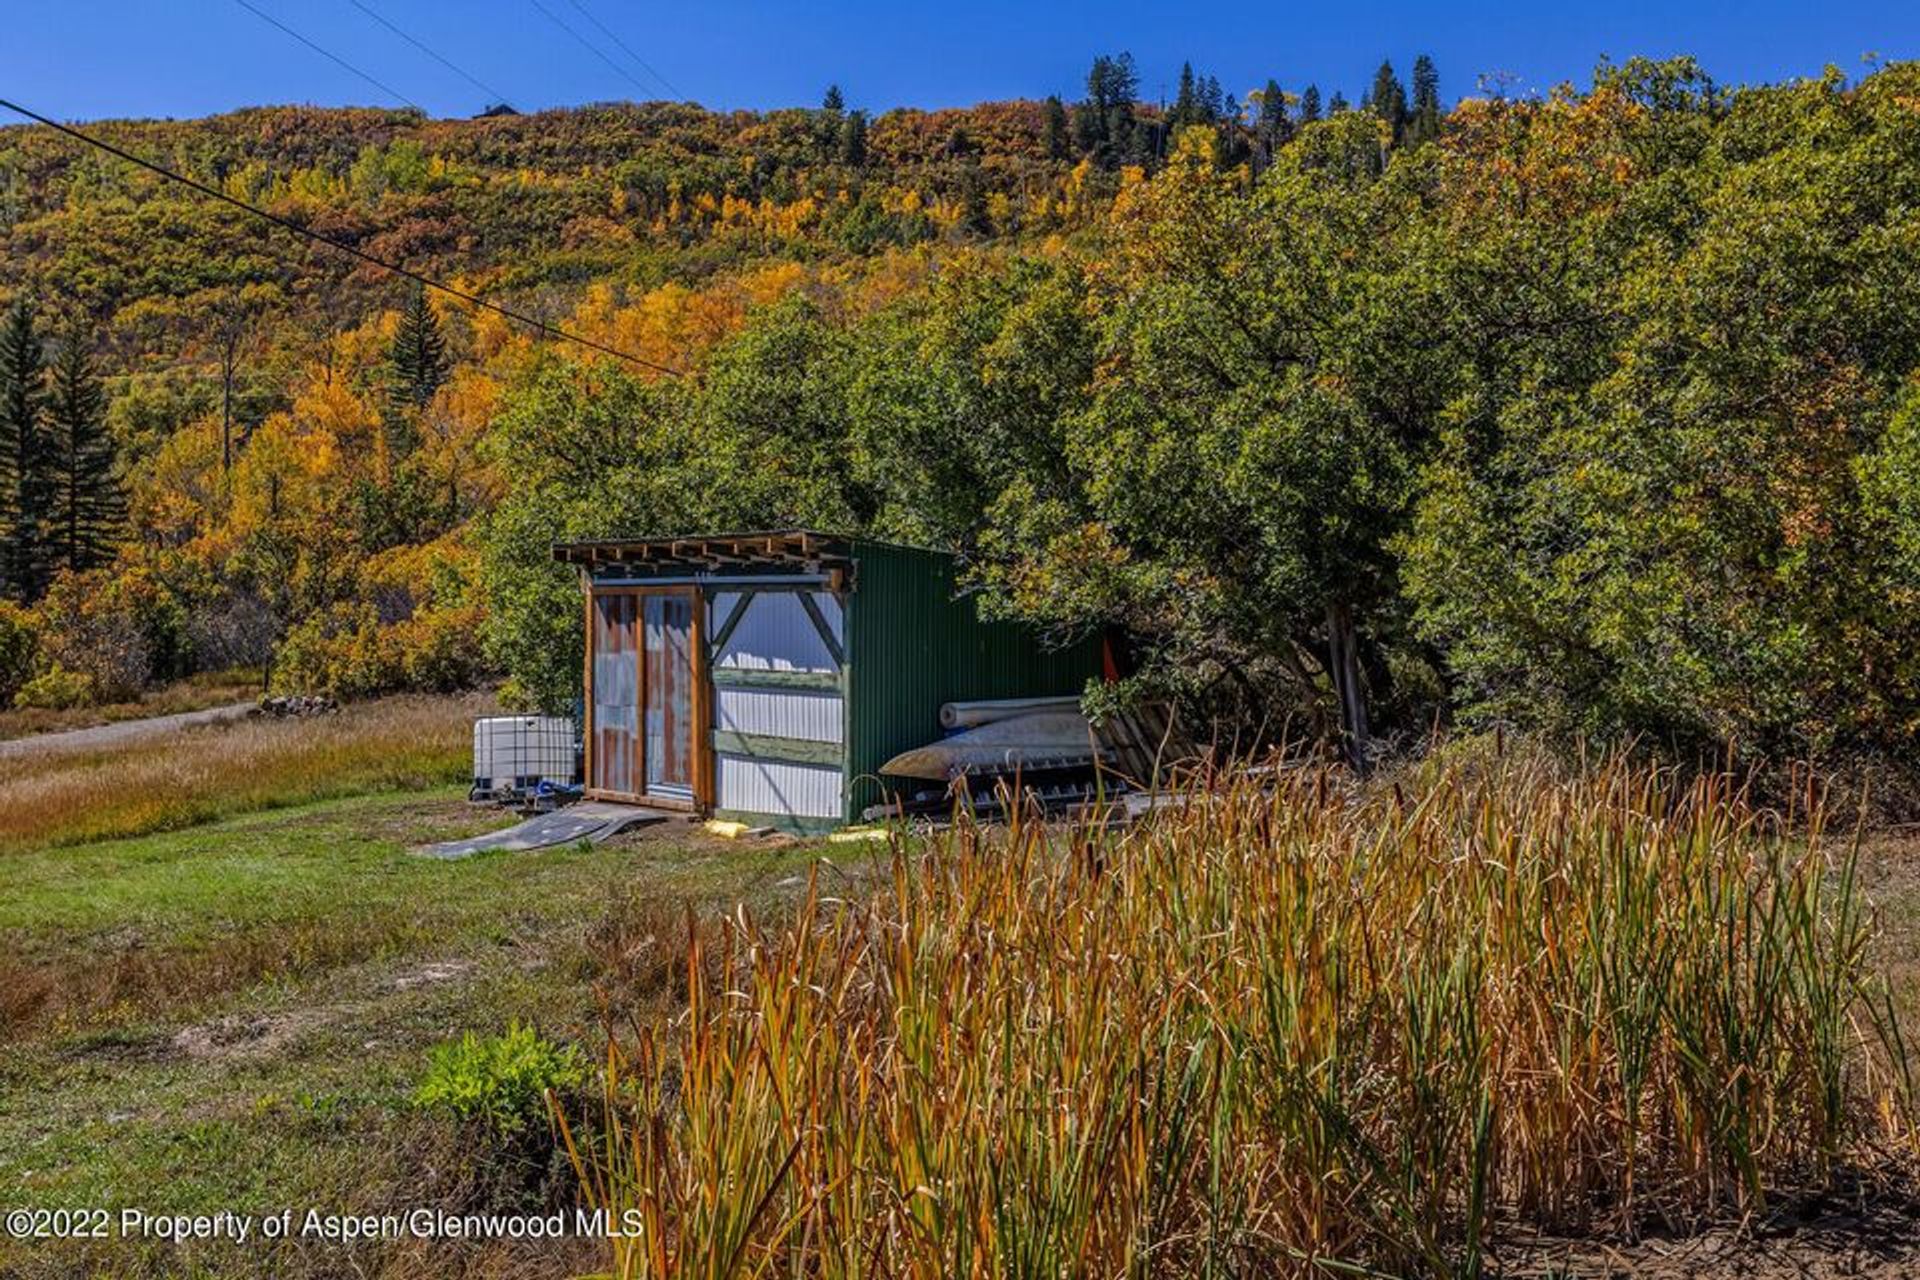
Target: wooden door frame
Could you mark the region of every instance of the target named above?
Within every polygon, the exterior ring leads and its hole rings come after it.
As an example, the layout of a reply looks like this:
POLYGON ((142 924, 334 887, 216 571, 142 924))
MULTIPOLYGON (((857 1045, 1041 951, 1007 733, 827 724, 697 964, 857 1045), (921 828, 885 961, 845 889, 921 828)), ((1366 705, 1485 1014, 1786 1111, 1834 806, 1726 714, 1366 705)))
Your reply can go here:
POLYGON ((585 591, 584 727, 584 795, 588 798, 694 812, 705 812, 712 804, 711 715, 710 677, 704 646, 704 589, 698 585, 598 585, 588 578, 585 591), (637 709, 634 792, 617 792, 593 787, 595 735, 593 689, 597 599, 612 596, 672 596, 687 599, 691 603, 688 641, 691 687, 689 701, 692 724, 688 766, 692 774, 692 798, 658 795, 646 792, 646 720, 648 685, 644 635, 644 605, 636 605, 637 709))

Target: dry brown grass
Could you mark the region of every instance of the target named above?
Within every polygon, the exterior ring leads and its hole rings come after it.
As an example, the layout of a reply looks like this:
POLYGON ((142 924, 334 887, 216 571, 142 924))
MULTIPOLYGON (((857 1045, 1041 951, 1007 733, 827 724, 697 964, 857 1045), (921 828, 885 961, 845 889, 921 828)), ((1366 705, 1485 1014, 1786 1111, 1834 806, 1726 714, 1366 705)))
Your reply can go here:
POLYGON ((1574 773, 1537 758, 1446 759, 1367 788, 1325 769, 1223 779, 1136 831, 959 828, 922 857, 902 849, 890 891, 847 898, 820 880, 791 922, 769 930, 742 915, 698 936, 686 959, 688 1006, 678 1017, 636 1019, 636 1048, 610 1052, 607 1143, 581 1156, 594 1200, 643 1224, 611 1249, 622 1278, 746 1276, 1481 1275, 1503 1238, 1549 1229, 1615 1237, 1761 1212, 1780 1190, 1822 1185, 1837 1168, 1913 1159, 1913 1081, 1881 980, 1866 959, 1873 928, 1845 842, 1821 842, 1818 822, 1756 811, 1723 777, 1694 781, 1617 761, 1574 773))
POLYGON ((492 699, 477 695, 457 698, 407 697, 351 706, 336 714, 302 719, 261 719, 196 729, 98 750, 39 754, 7 760, 0 784, 0 853, 183 828, 226 815, 372 791, 440 785, 462 779, 469 769, 472 719, 490 709, 492 699))
POLYGON ((182 945, 137 945, 105 946, 49 964, 34 958, 0 954, 0 1035, 19 1035, 44 1024, 70 1029, 105 1019, 161 1012, 176 1014, 194 1008, 198 1000, 219 998, 267 979, 287 980, 309 976, 388 952, 429 945, 432 934, 419 921, 383 911, 347 918, 276 921, 182 945))

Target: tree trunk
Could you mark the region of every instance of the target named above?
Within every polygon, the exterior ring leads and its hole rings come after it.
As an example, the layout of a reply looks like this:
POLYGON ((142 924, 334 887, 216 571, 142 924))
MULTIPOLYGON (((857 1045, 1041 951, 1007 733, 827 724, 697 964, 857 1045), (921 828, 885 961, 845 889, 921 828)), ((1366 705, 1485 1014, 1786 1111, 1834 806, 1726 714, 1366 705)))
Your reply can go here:
POLYGON ((232 404, 234 379, 237 360, 237 341, 229 340, 224 345, 222 363, 222 455, 223 475, 230 473, 233 459, 232 434, 232 404))
POLYGON ((1351 607, 1343 602, 1329 605, 1327 617, 1329 645, 1329 669, 1340 708, 1343 741, 1350 763, 1357 772, 1366 773, 1370 763, 1370 732, 1357 648, 1357 639, 1351 607))
POLYGON ((80 549, 80 499, 77 489, 78 464, 69 451, 69 473, 66 481, 65 558, 66 567, 76 572, 82 569, 80 549))

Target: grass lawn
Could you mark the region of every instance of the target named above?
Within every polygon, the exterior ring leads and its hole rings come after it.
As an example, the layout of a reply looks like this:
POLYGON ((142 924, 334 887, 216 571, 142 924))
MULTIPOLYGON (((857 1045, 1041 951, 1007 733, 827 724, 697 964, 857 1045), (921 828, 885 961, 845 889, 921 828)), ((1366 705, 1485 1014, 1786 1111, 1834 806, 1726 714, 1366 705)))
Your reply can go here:
MULTIPOLYGON (((603 1042, 602 1001, 641 1017, 683 1008, 681 949, 689 912, 710 924, 741 907, 765 915, 783 910, 824 855, 833 892, 870 888, 875 847, 797 842, 727 842, 677 820, 600 845, 437 862, 410 850, 510 822, 500 811, 467 804, 458 777, 471 701, 396 700, 308 723, 239 725, 105 754, 33 762, 0 788, 47 787, 33 818, 0 835, 0 1210, 108 1208, 173 1214, 400 1213, 422 1207, 469 1213, 499 1208, 471 1131, 412 1102, 434 1048, 467 1032, 495 1033, 518 1021, 594 1054, 603 1042), (130 835, 98 840, 62 796, 94 797, 130 835), (128 779, 149 780, 173 802, 156 810, 115 795, 128 779)), ((0 1276, 543 1276, 587 1274, 607 1264, 594 1243, 353 1243, 19 1242, 0 1237, 0 1276)), ((1860 869, 1882 916, 1873 949, 1911 1029, 1920 1021, 1920 843, 1892 834, 1868 841, 1860 869)))
MULTIPOLYGON (((444 862, 413 856, 410 847, 499 825, 498 812, 470 807, 456 787, 370 795, 238 816, 188 830, 6 855, 0 914, 0 983, 12 1027, 0 1051, 0 1207, 136 1207, 167 1212, 379 1211, 461 1201, 461 1159, 444 1131, 410 1104, 431 1047, 469 1030, 495 1032, 517 1019, 591 1048, 600 1033, 595 986, 613 982, 670 984, 679 945, 672 928, 688 906, 703 914, 789 895, 820 850, 806 845, 718 841, 679 821, 608 844, 444 862)), ((184 1260, 173 1249, 0 1244, 0 1273, 55 1274, 102 1262, 161 1270, 184 1260)), ((299 1270, 299 1258, 273 1259, 257 1247, 214 1245, 186 1255, 215 1274, 299 1270)), ((364 1250, 354 1264, 377 1272, 452 1266, 447 1256, 390 1243, 364 1250)), ((306 1258, 314 1270, 332 1271, 350 1260, 336 1248, 306 1258)))
POLYGON ((220 818, 348 795, 419 789, 463 780, 470 772, 472 722, 496 707, 490 696, 396 697, 351 706, 335 714, 289 719, 263 718, 173 732, 162 737, 94 746, 64 744, 6 760, 0 775, 0 857, 52 847, 192 827, 220 818))

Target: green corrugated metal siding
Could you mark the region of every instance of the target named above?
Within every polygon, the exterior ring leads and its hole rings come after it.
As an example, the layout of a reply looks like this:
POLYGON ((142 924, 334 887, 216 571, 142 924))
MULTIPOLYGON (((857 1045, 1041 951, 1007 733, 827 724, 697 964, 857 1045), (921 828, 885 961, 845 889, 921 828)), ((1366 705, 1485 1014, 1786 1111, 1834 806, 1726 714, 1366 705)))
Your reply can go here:
POLYGON ((1011 623, 981 621, 972 597, 958 598, 953 557, 938 552, 859 541, 852 547, 858 568, 847 612, 847 735, 848 821, 883 796, 877 769, 893 756, 939 737, 938 708, 947 701, 1079 694, 1102 670, 1097 639, 1063 649, 1046 649, 1030 629, 1011 623))

